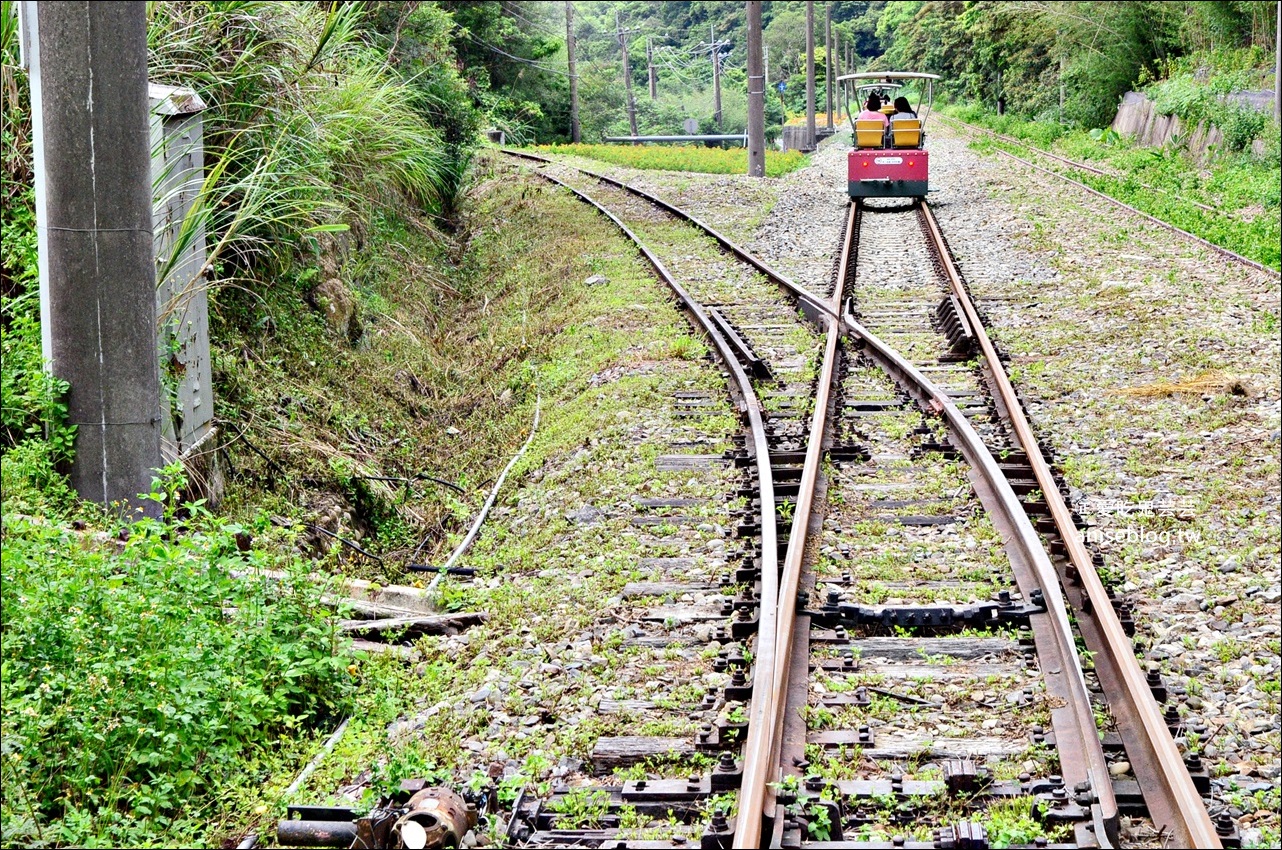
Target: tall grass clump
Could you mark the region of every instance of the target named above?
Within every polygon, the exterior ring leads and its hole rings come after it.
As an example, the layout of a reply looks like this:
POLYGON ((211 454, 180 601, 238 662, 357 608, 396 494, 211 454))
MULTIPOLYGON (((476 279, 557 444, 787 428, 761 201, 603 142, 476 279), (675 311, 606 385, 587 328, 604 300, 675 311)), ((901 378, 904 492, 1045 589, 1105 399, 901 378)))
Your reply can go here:
POLYGON ((203 229, 209 236, 211 263, 227 262, 229 275, 263 283, 274 271, 290 265, 310 234, 344 229, 351 221, 368 217, 371 208, 408 200, 426 212, 439 208, 450 181, 440 154, 440 134, 427 121, 417 92, 387 67, 386 54, 372 43, 365 28, 365 4, 245 2, 150 3, 150 74, 154 81, 193 88, 205 102, 206 177, 196 205, 184 225, 178 249, 203 229))

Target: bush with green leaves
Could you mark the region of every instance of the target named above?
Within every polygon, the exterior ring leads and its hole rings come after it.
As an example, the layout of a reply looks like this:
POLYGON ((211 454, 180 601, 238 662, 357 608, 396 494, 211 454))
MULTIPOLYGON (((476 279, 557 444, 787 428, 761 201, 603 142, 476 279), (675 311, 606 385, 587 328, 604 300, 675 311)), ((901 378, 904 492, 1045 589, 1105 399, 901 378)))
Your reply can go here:
MULTIPOLYGON (((3 522, 2 578, 4 661, 0 674, 4 708, 0 821, 7 845, 137 846, 141 843, 194 841, 205 832, 200 813, 229 787, 244 784, 254 756, 346 709, 351 691, 348 647, 321 601, 322 588, 308 578, 301 563, 237 548, 236 529, 194 506, 184 521, 171 509, 165 521, 139 520, 119 536, 84 532, 11 513, 7 504, 3 522), (266 568, 284 569, 288 577, 277 582, 260 574, 266 568)), ((175 487, 156 493, 167 499, 175 487)))

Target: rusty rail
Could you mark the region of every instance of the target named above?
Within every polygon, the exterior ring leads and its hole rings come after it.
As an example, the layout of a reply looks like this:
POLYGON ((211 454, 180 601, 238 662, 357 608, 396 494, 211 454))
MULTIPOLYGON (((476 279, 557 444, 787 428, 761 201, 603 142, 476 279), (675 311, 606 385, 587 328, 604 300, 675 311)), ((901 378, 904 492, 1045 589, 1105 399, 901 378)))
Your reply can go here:
MULTIPOLYGON (((815 492, 821 469, 828 411, 838 356, 838 346, 841 335, 841 323, 834 318, 829 318, 823 363, 817 379, 814 404, 804 464, 780 580, 777 642, 774 655, 782 662, 776 664, 772 690, 778 701, 770 762, 763 768, 769 775, 762 814, 778 823, 780 819, 775 817, 774 784, 779 778, 786 701, 792 664, 787 661, 794 656, 794 631, 797 623, 796 608, 815 492)), ((828 305, 835 313, 841 305, 845 279, 844 271, 851 249, 851 241, 858 207, 852 203, 849 209, 846 235, 843 245, 841 269, 828 305)), ((736 847, 758 847, 761 822, 757 820, 755 834, 741 842, 736 831, 736 847)), ((745 765, 744 782, 746 787, 749 773, 745 765)))
MULTIPOLYGON (((1088 600, 1089 614, 1077 605, 1078 629, 1096 655, 1095 666, 1156 826, 1166 829, 1178 846, 1218 848, 1222 845, 1160 713, 1133 650, 1079 535, 1021 406, 953 261, 934 217, 923 204, 923 212, 956 297, 977 338, 1014 429, 1045 496, 1081 587, 1066 581, 1070 598, 1088 600)), ((868 353, 927 409, 947 419, 962 451, 983 483, 976 491, 1025 555, 1012 559, 1017 574, 1034 575, 1048 602, 1053 643, 1063 664, 1048 677, 1074 696, 1065 710, 1074 716, 1071 724, 1061 717, 1062 728, 1076 730, 1082 769, 1089 778, 1097 839, 1106 847, 1116 834, 1117 805, 1100 746, 1080 664, 1067 618, 1067 605, 1054 567, 1008 481, 972 426, 948 396, 908 362, 849 315, 840 315, 839 302, 823 299, 782 274, 693 215, 642 190, 585 169, 576 170, 646 200, 703 230, 727 249, 798 299, 806 315, 815 321, 830 321, 867 346, 868 353)), ((765 813, 768 787, 747 798, 750 758, 759 758, 760 745, 745 749, 744 782, 736 828, 736 846, 755 846, 760 836, 760 821, 752 833, 744 812, 765 813)), ((770 624, 771 642, 759 641, 761 651, 770 653, 771 682, 786 682, 787 646, 775 617, 770 624)), ((1078 186, 1256 268, 1276 274, 1273 270, 1172 226, 1079 182, 1078 186)), ((773 550, 764 543, 767 516, 763 507, 763 587, 761 617, 765 636, 769 597, 782 607, 786 598, 795 606, 795 593, 784 593, 777 584, 767 598, 765 558, 773 550)), ((572 188, 572 192, 596 206, 634 240, 630 231, 610 213, 572 188)), ((546 164, 555 161, 515 150, 504 153, 546 164)), ((848 232, 838 281, 845 277, 851 239, 848 232)), ((667 281, 671 277, 643 245, 642 251, 667 281)), ((809 517, 798 502, 794 524, 809 517)), ((1076 183, 1070 179, 1008 154, 1027 165, 1076 183)), ((770 703, 782 705, 783 694, 775 690, 770 703)), ((753 774, 771 776, 777 764, 753 774)), ((752 718, 759 717, 756 688, 752 718)), ((823 439, 811 426, 812 444, 823 439)), ((565 186, 550 174, 542 177, 565 186)))
MULTIPOLYGON (((761 505, 761 595, 755 677, 760 681, 774 680, 780 658, 776 655, 777 615, 779 596, 779 575, 776 512, 770 454, 759 401, 749 377, 734 355, 733 349, 704 307, 679 284, 656 255, 617 217, 589 196, 548 174, 539 172, 543 178, 572 192, 578 199, 591 205, 613 222, 637 247, 659 276, 672 290, 713 344, 725 366, 729 369, 740 397, 739 406, 751 429, 751 445, 757 461, 758 488, 761 505)), ((735 847, 756 847, 760 832, 760 817, 752 817, 752 812, 761 812, 769 780, 768 762, 773 748, 777 694, 770 688, 754 688, 749 708, 748 736, 744 748, 744 778, 735 833, 735 847)), ((518 154, 530 159, 541 159, 530 155, 518 154)))
POLYGON ((1120 730, 1154 822, 1171 833, 1177 846, 1207 848, 1222 846, 1202 800, 1189 775, 1132 648, 1067 507, 1011 383, 949 253, 940 228, 929 208, 923 205, 923 215, 939 251, 953 293, 965 311, 1019 443, 1023 447, 1065 545, 1088 606, 1078 605, 1078 627, 1095 657, 1096 672, 1120 730))

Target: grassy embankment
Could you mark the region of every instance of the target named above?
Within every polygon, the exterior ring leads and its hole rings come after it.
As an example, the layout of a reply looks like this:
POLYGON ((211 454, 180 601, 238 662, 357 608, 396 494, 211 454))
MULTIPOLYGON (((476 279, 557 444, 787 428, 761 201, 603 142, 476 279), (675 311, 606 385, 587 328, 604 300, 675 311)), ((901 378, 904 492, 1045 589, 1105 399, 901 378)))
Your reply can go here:
MULTIPOLYGON (((570 144, 535 146, 532 150, 539 152, 573 155, 634 168, 689 172, 724 174, 746 174, 748 152, 742 148, 724 149, 682 145, 632 145, 570 144)), ((767 177, 779 177, 805 166, 807 159, 801 152, 767 150, 765 168, 767 177)))
POLYGON ((1175 144, 1160 148, 1141 147, 1111 131, 1072 129, 1051 121, 1029 120, 1013 115, 999 116, 977 106, 944 107, 944 114, 1020 140, 1024 144, 1015 144, 985 136, 974 142, 977 149, 1003 148, 1055 170, 1207 240, 1276 269, 1280 268, 1282 185, 1279 166, 1279 130, 1267 113, 1259 113, 1219 101, 1221 95, 1255 86, 1261 72, 1253 66, 1250 51, 1231 52, 1184 59, 1170 69, 1169 77, 1146 88, 1164 114, 1178 114, 1188 130, 1175 144), (1217 125, 1225 133, 1225 143, 1204 163, 1195 163, 1184 148, 1188 132, 1201 121, 1217 125), (1035 154, 1039 148, 1109 172, 1100 176, 1035 154), (1252 152, 1252 142, 1262 141, 1263 154, 1252 152), (1195 73, 1205 65, 1213 69, 1209 75, 1195 73))
MULTIPOLYGON (((167 846, 223 843, 251 820, 283 814, 281 791, 341 716, 356 713, 373 730, 421 695, 397 664, 360 658, 335 628, 336 611, 322 602, 328 572, 407 582, 406 560, 429 561, 455 544, 496 472, 528 429, 536 384, 549 405, 571 410, 592 371, 632 344, 591 321, 604 306, 645 301, 633 292, 584 287, 586 277, 636 265, 633 253, 617 247, 602 260, 600 222, 566 198, 548 208, 543 191, 506 179, 483 183, 470 210, 439 230, 450 184, 435 153, 437 136, 410 108, 410 95, 386 73, 385 57, 365 41, 353 5, 326 11, 306 6, 167 7, 152 18, 153 77, 180 66, 221 67, 223 52, 243 60, 224 75, 197 80, 217 107, 206 113, 209 162, 216 162, 203 209, 212 252, 211 333, 216 405, 229 490, 216 516, 201 505, 180 505, 181 474, 169 470, 155 485, 167 508, 164 519, 123 525, 113 512, 78 502, 59 473, 71 456, 75 430, 65 424, 64 383, 46 378, 41 367, 28 104, 7 2, 4 7, 4 90, 19 92, 4 113, 3 441, 2 730, 0 828, 5 846, 167 846), (342 334, 327 324, 316 286, 333 273, 355 301, 362 320, 342 334), (323 523, 376 557, 309 538, 305 524, 323 523), (570 221, 556 246, 535 240, 550 215, 570 221), (242 576, 256 567, 283 570, 290 578, 277 584, 242 576), (462 487, 461 494, 416 476, 423 471, 462 487)), ((698 355, 699 345, 660 334, 649 342, 698 355)), ((548 425, 549 431, 583 443, 587 434, 548 425)), ((651 292, 647 316, 665 303, 651 292)))
MULTIPOLYGON (((387 450, 383 462, 430 463, 434 475, 468 483, 466 496, 429 491, 382 503, 388 529, 419 528, 412 514, 438 510, 452 519, 430 536, 429 553, 452 546, 496 471, 528 429, 536 388, 543 398, 544 424, 509 488, 548 460, 594 442, 614 408, 602 399, 637 390, 629 380, 590 393, 589 377, 609 367, 651 357, 699 358, 706 352, 675 313, 655 331, 650 320, 668 301, 632 253, 591 211, 558 192, 505 178, 483 181, 472 211, 475 237, 454 268, 429 260, 440 247, 393 216, 377 219, 364 258, 368 340, 358 351, 326 329, 316 313, 281 310, 246 362, 244 338, 229 332, 217 346, 225 401, 258 423, 255 440, 279 468, 249 468, 250 451, 237 455, 225 516, 178 509, 163 522, 132 525, 127 543, 118 543, 110 516, 73 500, 55 481, 42 489, 44 520, 24 518, 31 506, 6 494, 4 534, 5 842, 98 845, 214 844, 283 815, 282 790, 342 714, 357 718, 310 793, 324 795, 325 782, 373 771, 376 789, 412 774, 455 781, 448 763, 466 761, 441 744, 481 733, 488 718, 444 712, 428 723, 431 758, 419 747, 387 753, 385 725, 397 717, 479 686, 486 664, 457 664, 442 644, 433 641, 416 673, 395 659, 354 654, 318 599, 325 585, 303 577, 318 568, 410 581, 384 537, 373 531, 362 545, 386 558, 374 567, 336 546, 320 564, 297 555, 295 532, 273 526, 272 517, 324 487, 306 479, 356 451, 333 428, 336 415, 387 450), (294 577, 288 591, 231 577, 251 565, 287 569, 294 577), (555 245, 537 236, 551 216, 560 222, 555 245), (419 371, 424 394, 409 393, 405 371, 419 371), (253 550, 241 553, 236 534, 252 534, 253 550), (281 394, 312 402, 279 409, 281 394), (607 276, 609 287, 585 286, 593 273, 607 276), (433 286, 447 274, 456 293, 433 286)), ((484 632, 497 640, 530 614, 529 588, 497 584, 479 596, 465 583, 445 587, 447 606, 481 606, 494 618, 484 632)), ((501 538, 495 555, 478 554, 482 587, 503 570, 539 571, 553 526, 532 533, 501 538)), ((570 616, 553 631, 580 626, 570 616)))

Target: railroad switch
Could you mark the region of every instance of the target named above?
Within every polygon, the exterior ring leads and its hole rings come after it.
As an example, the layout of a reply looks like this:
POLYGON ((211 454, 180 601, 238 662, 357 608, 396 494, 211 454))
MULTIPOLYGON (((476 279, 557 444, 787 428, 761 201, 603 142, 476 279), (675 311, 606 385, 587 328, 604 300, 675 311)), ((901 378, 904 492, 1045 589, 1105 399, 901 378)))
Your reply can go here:
POLYGON ((986 770, 981 772, 974 761, 970 759, 948 759, 943 762, 943 771, 945 783, 949 796, 955 796, 963 794, 974 794, 982 785, 987 783, 988 776, 986 770))
POLYGON ((938 850, 987 850, 990 846, 984 827, 978 823, 967 821, 962 821, 956 824, 936 830, 934 846, 938 850))

